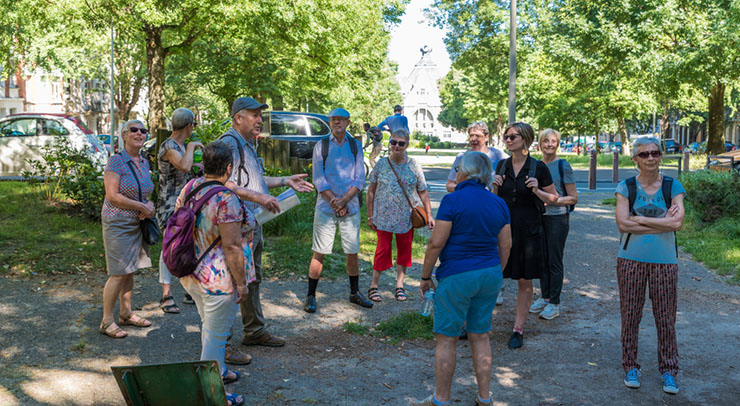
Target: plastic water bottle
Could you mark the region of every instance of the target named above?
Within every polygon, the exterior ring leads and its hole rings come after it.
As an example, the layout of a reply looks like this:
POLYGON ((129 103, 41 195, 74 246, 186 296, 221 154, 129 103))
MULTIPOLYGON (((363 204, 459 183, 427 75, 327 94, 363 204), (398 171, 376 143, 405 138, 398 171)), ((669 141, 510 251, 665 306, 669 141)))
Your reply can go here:
POLYGON ((432 288, 425 293, 423 302, 419 311, 419 314, 426 317, 430 315, 433 307, 435 292, 432 288))

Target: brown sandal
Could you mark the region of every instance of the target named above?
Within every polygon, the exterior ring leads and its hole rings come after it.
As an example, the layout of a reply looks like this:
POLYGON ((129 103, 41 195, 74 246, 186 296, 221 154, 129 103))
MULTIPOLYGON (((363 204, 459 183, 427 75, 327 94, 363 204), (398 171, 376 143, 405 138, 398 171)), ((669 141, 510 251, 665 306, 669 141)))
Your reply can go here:
POLYGON ((125 330, 124 330, 113 321, 111 321, 106 323, 102 323, 99 329, 99 333, 106 335, 111 338, 118 339, 124 338, 128 335, 125 330), (116 328, 111 331, 108 330, 111 325, 116 325, 116 328), (123 335, 120 334, 123 333, 123 335))
POLYGON ((129 325, 137 327, 149 327, 152 323, 146 319, 138 316, 133 313, 131 313, 128 317, 124 318, 123 316, 119 315, 118 325, 129 325))

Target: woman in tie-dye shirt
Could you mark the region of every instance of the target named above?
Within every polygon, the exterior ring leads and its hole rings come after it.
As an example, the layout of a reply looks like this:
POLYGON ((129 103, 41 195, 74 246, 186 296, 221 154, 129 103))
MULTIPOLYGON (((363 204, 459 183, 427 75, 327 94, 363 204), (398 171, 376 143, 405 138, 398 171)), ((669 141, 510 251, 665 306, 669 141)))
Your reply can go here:
MULTIPOLYGON (((181 284, 193 298, 202 320, 202 349, 201 360, 217 360, 225 383, 235 382, 240 376, 237 372, 227 370, 225 363, 226 342, 237 310, 237 304, 244 300, 248 293, 247 284, 255 280, 252 251, 250 245, 252 232, 256 225, 255 217, 232 191, 221 191, 212 196, 196 215, 195 232, 195 253, 198 258, 205 254, 194 273, 179 280, 181 284)), ((184 187, 177 200, 176 208, 183 206, 188 195, 199 186, 206 182, 215 181, 212 185, 206 186, 195 193, 194 199, 200 199, 209 189, 223 185, 231 172, 232 156, 230 148, 224 142, 216 141, 205 147, 203 154, 203 164, 205 177, 192 180, 184 187)), ((231 404, 240 404, 239 396, 227 394, 231 404)))

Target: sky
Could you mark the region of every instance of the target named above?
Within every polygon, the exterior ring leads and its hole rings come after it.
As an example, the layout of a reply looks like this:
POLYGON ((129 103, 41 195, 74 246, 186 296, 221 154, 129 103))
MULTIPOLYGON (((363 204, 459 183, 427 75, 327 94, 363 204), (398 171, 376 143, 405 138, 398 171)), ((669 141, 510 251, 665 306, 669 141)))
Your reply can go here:
POLYGON ((424 16, 423 9, 431 7, 432 0, 412 0, 407 7, 401 22, 391 33, 391 40, 389 44, 389 59, 399 64, 399 73, 401 77, 407 76, 415 64, 421 57, 420 49, 426 45, 432 48, 431 58, 436 62, 440 75, 444 76, 449 70, 451 62, 443 42, 444 31, 431 25, 429 20, 424 16))

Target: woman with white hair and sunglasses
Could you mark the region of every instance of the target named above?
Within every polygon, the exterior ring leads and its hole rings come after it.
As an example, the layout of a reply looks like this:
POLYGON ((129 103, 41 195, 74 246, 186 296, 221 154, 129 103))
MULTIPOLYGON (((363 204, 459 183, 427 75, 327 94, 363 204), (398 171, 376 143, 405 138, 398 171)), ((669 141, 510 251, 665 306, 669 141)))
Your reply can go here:
POLYGON ((432 272, 438 258, 440 262, 435 275, 438 282, 434 299, 434 330, 436 340, 435 363, 435 393, 416 405, 452 405, 450 393, 456 362, 456 349, 458 338, 465 323, 471 349, 478 390, 475 399, 475 405, 493 405, 490 387, 492 357, 488 333, 492 328, 492 314, 503 278, 502 269, 506 267, 512 242, 509 210, 504 200, 485 189, 490 182, 493 169, 489 158, 481 152, 469 151, 462 157, 456 177, 457 185, 454 192, 443 197, 438 210, 436 223, 428 244, 423 266, 420 287, 422 296, 435 287, 432 281, 432 272))
POLYGON ((149 164, 140 154, 140 150, 147 138, 148 131, 142 121, 130 120, 123 124, 121 131, 124 149, 109 158, 104 174, 105 197, 101 212, 104 245, 107 271, 109 276, 103 291, 103 315, 99 332, 113 338, 123 338, 128 335, 119 325, 131 325, 137 327, 149 327, 151 322, 133 313, 132 307, 133 273, 142 268, 151 267, 151 261, 145 248, 139 220, 154 217, 154 204, 148 199, 153 190, 149 164), (120 308, 117 324, 114 319, 113 310, 117 300, 120 308))
POLYGON ((431 205, 423 172, 420 164, 406 154, 409 143, 409 133, 403 129, 398 129, 392 133, 389 143, 390 156, 379 161, 374 167, 370 175, 367 196, 368 226, 377 233, 377 244, 373 264, 373 274, 367 297, 374 302, 380 302, 382 298, 379 289, 380 274, 393 266, 392 249, 391 245, 394 235, 396 240, 396 287, 394 293, 396 300, 405 301, 407 297, 404 285, 405 272, 412 262, 412 244, 414 232, 410 219, 411 211, 406 195, 416 207, 422 203, 430 221, 428 225, 430 230, 435 226, 431 214, 431 205))
POLYGON ((642 137, 633 142, 632 157, 639 171, 638 175, 621 182, 616 189, 617 204, 616 211, 616 222, 622 235, 617 260, 617 276, 620 298, 621 323, 622 363, 625 373, 624 384, 630 388, 640 388, 640 366, 637 360, 639 326, 642 317, 646 286, 649 290, 658 339, 658 361, 664 392, 674 394, 679 391, 675 378, 679 370, 675 328, 677 305, 676 291, 677 285, 677 250, 675 232, 681 229, 684 217, 683 201, 685 190, 679 181, 662 175, 659 168, 662 158, 661 141, 652 137, 642 137))

